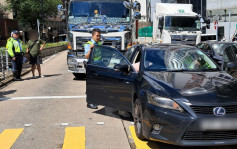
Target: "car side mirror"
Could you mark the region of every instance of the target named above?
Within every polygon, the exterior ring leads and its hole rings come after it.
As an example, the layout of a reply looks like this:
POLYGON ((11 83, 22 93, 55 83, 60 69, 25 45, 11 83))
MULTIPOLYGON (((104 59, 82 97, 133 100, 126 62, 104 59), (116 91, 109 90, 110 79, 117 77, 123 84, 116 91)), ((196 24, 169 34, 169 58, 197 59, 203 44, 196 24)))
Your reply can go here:
POLYGON ((118 64, 114 66, 114 71, 119 72, 129 72, 130 68, 131 67, 127 64, 118 64))
POLYGON ((140 20, 141 18, 141 13, 139 12, 135 12, 133 16, 133 19, 136 20, 140 20))
POLYGON ((237 63, 235 62, 229 62, 228 64, 227 62, 227 67, 230 68, 237 68, 237 63))

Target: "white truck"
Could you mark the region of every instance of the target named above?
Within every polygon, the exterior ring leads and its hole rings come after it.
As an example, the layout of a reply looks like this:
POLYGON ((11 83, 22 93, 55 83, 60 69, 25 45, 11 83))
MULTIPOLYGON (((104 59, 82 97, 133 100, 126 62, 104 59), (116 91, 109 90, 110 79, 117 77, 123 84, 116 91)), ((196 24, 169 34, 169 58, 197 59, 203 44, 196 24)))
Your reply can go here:
POLYGON ((91 33, 93 28, 100 28, 103 38, 103 45, 111 46, 116 48, 119 50, 126 50, 127 46, 132 42, 132 37, 134 33, 134 29, 133 25, 135 20, 140 19, 141 15, 139 12, 140 8, 140 3, 128 1, 120 0, 89 0, 91 1, 83 0, 71 0, 66 5, 66 10, 59 6, 59 13, 66 12, 67 23, 68 33, 67 37, 68 41, 68 53, 67 58, 68 70, 73 73, 76 78, 82 78, 85 74, 84 62, 86 62, 84 51, 84 44, 91 40, 91 33))
POLYGON ((201 41, 201 33, 200 18, 197 13, 193 12, 193 8, 192 4, 183 4, 163 3, 156 3, 156 11, 150 13, 153 13, 153 37, 139 37, 138 42, 141 43, 147 43, 152 42, 159 43, 163 43, 182 44, 195 45, 201 41))

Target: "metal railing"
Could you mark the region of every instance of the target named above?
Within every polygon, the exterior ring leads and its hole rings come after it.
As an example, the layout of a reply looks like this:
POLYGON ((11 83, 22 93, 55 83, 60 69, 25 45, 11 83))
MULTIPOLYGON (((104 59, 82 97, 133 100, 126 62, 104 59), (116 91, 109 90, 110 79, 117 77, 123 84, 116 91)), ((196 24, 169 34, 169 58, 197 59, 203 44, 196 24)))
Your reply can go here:
POLYGON ((10 73, 9 68, 11 62, 10 61, 9 56, 7 50, 8 49, 0 49, 0 78, 1 80, 6 78, 7 74, 8 74, 10 73))

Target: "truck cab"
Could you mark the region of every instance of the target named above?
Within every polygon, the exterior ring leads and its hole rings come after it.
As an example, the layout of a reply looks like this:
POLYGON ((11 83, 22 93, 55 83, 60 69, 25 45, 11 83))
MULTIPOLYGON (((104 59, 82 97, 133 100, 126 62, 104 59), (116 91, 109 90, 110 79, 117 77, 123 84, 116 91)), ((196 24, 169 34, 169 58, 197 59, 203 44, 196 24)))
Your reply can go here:
POLYGON ((84 0, 70 0, 68 7, 68 42, 70 47, 67 58, 68 66, 68 70, 73 73, 75 77, 80 78, 85 74, 86 70, 85 70, 83 62, 87 61, 84 56, 84 44, 91 40, 91 33, 94 28, 98 28, 101 30, 101 34, 103 38, 103 45, 110 46, 119 50, 125 50, 131 41, 132 28, 131 21, 132 23, 131 14, 131 9, 126 8, 124 5, 124 0, 92 0, 88 1, 84 0))
POLYGON ((156 12, 154 13, 153 24, 153 42, 163 43, 182 44, 195 45, 200 42, 201 38, 201 30, 200 19, 198 15, 192 11, 192 5, 190 4, 182 4, 156 3, 156 12))

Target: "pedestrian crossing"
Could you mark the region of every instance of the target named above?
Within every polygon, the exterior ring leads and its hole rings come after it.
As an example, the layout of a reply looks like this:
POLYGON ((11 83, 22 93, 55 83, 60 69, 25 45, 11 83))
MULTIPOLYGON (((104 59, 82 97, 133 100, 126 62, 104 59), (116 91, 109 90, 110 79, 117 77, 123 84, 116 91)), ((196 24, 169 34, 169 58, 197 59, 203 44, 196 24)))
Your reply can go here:
MULTIPOLYGON (((85 127, 68 127, 66 128, 65 129, 65 134, 64 141, 62 149, 85 149, 86 140, 85 135, 85 127)), ((5 129, 0 135, 0 149, 10 149, 23 132, 25 130, 22 128, 18 129, 5 129)))
POLYGON ((20 135, 23 131, 24 129, 22 128, 20 129, 5 129, 0 135, 0 149, 10 149, 11 147, 15 142, 20 135))
POLYGON ((65 137, 63 147, 63 149, 85 149, 86 138, 85 137, 85 127, 69 127, 65 129, 65 137))
MULTIPOLYGON (((65 130, 65 134, 62 149, 86 149, 86 134, 85 127, 66 127, 65 130)), ((24 133, 24 128, 21 128, 17 129, 7 129, 3 130, 0 134, 0 149, 11 149, 11 148, 19 137, 24 133)), ((162 148, 155 142, 151 141, 143 141, 137 138, 134 126, 129 126, 129 139, 130 137, 133 141, 135 145, 136 149, 164 149, 164 145, 162 148)), ((226 147, 222 147, 220 148, 223 149, 231 149, 233 148, 226 147)), ((204 148, 207 149, 214 149, 214 146, 209 148, 204 148)), ((182 147, 177 147, 177 149, 179 149, 182 147)), ((216 147, 215 148, 216 149, 221 149, 217 147, 216 147)))

